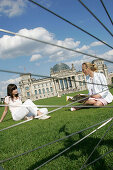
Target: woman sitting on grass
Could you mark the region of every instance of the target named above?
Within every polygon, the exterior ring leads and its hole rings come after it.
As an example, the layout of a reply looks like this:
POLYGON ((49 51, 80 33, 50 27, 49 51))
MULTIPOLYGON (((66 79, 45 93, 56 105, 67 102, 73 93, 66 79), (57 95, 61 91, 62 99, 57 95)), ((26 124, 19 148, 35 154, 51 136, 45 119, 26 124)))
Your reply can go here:
MULTIPOLYGON (((113 98, 113 95, 110 93, 108 88, 106 79, 103 73, 98 73, 97 70, 97 66, 94 64, 87 62, 88 63, 83 63, 82 66, 82 72, 86 75, 87 87, 89 92, 89 96, 90 96, 84 103, 84 105, 90 105, 99 106, 103 106, 107 105, 107 104, 112 102, 113 98)), ((74 111, 80 109, 80 108, 73 107, 72 106, 71 111, 74 111)))
POLYGON ((10 110, 13 120, 18 121, 22 119, 28 120, 29 119, 37 118, 42 119, 47 119, 51 117, 46 115, 48 112, 47 108, 38 109, 34 103, 29 99, 27 100, 22 104, 21 98, 20 97, 18 93, 17 86, 14 84, 9 84, 7 87, 7 97, 5 99, 5 104, 8 105, 8 106, 6 106, 5 107, 4 111, 0 120, 0 122, 2 122, 8 111, 8 107, 9 106, 9 110, 10 110), (43 115, 43 116, 40 115, 44 114, 43 115))

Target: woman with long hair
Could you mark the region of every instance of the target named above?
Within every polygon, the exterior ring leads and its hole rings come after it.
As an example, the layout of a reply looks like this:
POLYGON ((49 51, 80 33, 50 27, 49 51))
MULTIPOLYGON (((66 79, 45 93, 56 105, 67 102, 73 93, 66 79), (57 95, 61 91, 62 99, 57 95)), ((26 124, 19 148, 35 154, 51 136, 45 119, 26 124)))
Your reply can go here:
MULTIPOLYGON (((84 105, 90 105, 99 106, 103 106, 107 105, 107 104, 112 102, 113 98, 113 96, 110 92, 108 88, 106 79, 103 73, 101 73, 97 72, 97 68, 96 64, 92 64, 92 63, 87 62, 82 64, 82 71, 85 75, 86 76, 87 88, 89 92, 89 96, 90 96, 84 103, 84 105)), ((71 111, 74 111, 79 109, 81 108, 76 109, 78 108, 73 107, 72 106, 71 111)))
POLYGON ((5 103, 7 106, 6 105, 4 111, 0 120, 0 122, 2 122, 8 111, 8 106, 11 113, 13 120, 18 121, 24 119, 26 120, 36 118, 43 119, 47 119, 51 117, 47 115, 48 111, 47 108, 43 108, 41 109, 37 108, 37 106, 29 99, 28 99, 23 103, 22 104, 21 98, 18 93, 17 86, 14 84, 9 84, 7 87, 7 97, 5 97, 5 103))

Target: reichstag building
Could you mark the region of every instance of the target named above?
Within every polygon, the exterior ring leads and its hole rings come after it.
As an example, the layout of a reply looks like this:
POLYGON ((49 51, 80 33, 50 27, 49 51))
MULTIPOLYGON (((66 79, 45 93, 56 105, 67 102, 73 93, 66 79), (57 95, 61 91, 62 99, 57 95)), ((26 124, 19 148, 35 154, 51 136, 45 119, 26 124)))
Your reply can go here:
MULTIPOLYGON (((60 97, 61 95, 70 93, 75 92, 82 91, 87 89, 85 81, 86 81, 85 77, 82 72, 83 71, 78 71, 77 73, 76 69, 72 63, 71 69, 67 64, 61 63, 60 64, 56 64, 53 68, 50 69, 50 77, 48 78, 38 79, 32 78, 30 73, 28 73, 23 75, 19 75, 21 76, 21 82, 20 80, 19 85, 21 92, 22 100, 24 101, 29 98, 34 101, 40 99, 47 98, 51 97, 56 96, 60 97)), ((102 72, 105 75, 109 85, 110 83, 111 85, 111 80, 109 80, 108 70, 106 65, 105 65, 103 60, 102 60, 96 59, 98 60, 94 60, 91 62, 96 64, 98 68, 98 72, 102 72)))

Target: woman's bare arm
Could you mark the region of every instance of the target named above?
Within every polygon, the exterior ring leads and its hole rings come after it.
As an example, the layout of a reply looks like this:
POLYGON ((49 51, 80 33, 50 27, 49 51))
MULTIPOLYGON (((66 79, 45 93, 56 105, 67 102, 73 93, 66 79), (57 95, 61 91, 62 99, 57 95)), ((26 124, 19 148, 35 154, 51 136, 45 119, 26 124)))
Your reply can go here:
POLYGON ((1 117, 0 122, 2 122, 6 115, 8 111, 8 106, 5 106, 4 111, 1 117))
POLYGON ((97 99, 102 97, 101 96, 100 94, 94 94, 96 95, 92 95, 90 96, 95 98, 97 99))

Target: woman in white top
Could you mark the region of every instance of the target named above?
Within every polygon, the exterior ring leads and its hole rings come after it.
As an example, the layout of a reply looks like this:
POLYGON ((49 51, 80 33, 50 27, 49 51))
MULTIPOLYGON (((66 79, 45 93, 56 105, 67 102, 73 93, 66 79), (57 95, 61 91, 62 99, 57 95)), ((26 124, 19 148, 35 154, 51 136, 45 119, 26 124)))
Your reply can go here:
MULTIPOLYGON (((112 102, 113 98, 113 96, 110 92, 108 88, 106 79, 103 73, 98 73, 97 70, 97 66, 94 64, 87 62, 88 63, 83 63, 82 66, 82 70, 85 75, 86 75, 87 86, 89 93, 89 97, 90 95, 89 99, 87 99, 84 103, 84 105, 88 105, 101 106, 107 105, 107 104, 112 102)), ((76 108, 71 108, 72 111, 77 110, 76 108)))
POLYGON ((38 118, 40 119, 47 119, 51 117, 46 115, 48 112, 47 108, 43 108, 41 109, 37 108, 35 104, 29 99, 27 100, 22 104, 22 102, 20 96, 18 94, 17 86, 14 84, 9 84, 7 87, 7 97, 5 99, 5 104, 9 106, 6 106, 5 107, 4 111, 0 120, 0 122, 2 122, 8 111, 8 107, 9 107, 9 109, 11 113, 13 120, 18 121, 22 119, 31 119, 40 117, 38 118), (42 116, 40 115, 43 114, 42 116))

